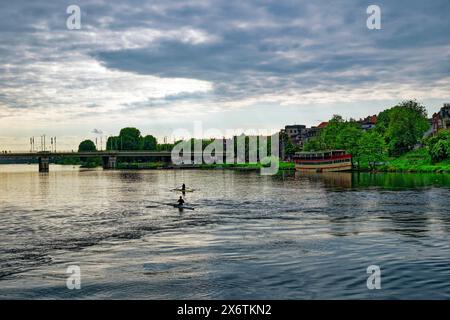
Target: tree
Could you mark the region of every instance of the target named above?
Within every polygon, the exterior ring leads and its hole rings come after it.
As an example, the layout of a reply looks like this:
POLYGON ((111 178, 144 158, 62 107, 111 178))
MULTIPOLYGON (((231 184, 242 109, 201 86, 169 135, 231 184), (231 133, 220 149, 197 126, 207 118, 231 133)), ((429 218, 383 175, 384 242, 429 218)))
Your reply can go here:
POLYGON ((154 136, 150 135, 146 135, 143 139, 143 150, 153 151, 157 149, 157 140, 154 136))
POLYGON ((159 151, 170 151, 174 148, 174 144, 167 143, 165 144, 158 144, 156 150, 159 151))
POLYGON ((119 145, 119 149, 117 150, 141 150, 143 141, 142 138, 140 131, 136 128, 130 127, 125 128, 121 129, 118 139, 119 145))
POLYGON ((402 101, 399 105, 401 107, 406 108, 415 113, 419 116, 426 119, 427 118, 427 114, 426 107, 422 105, 422 104, 415 100, 404 100, 406 101, 402 101))
POLYGON ((363 135, 363 131, 357 123, 353 121, 347 122, 342 125, 337 132, 335 144, 331 149, 341 149, 346 151, 351 154, 357 154, 359 146, 359 141, 362 135, 363 135))
POLYGON ((119 137, 115 136, 110 136, 107 141, 106 148, 106 150, 119 150, 119 145, 120 145, 119 141, 119 137))
POLYGON ((334 115, 332 119, 329 121, 327 126, 319 133, 318 137, 309 140, 305 145, 304 149, 307 151, 316 151, 328 149, 341 149, 353 154, 357 151, 358 146, 358 142, 363 132, 357 122, 353 120, 349 121, 345 121, 340 115, 334 115))
POLYGON ((414 100, 407 101, 404 101, 390 109, 384 111, 379 114, 376 127, 377 132, 383 135, 388 146, 389 152, 392 155, 400 155, 412 149, 420 140, 429 127, 426 110, 424 106, 414 100))
POLYGON ((81 152, 89 152, 96 151, 96 147, 93 141, 91 140, 83 140, 79 145, 78 151, 81 152))
POLYGON ((310 152, 323 150, 326 149, 326 144, 321 135, 319 133, 319 135, 313 138, 309 139, 308 140, 304 145, 303 150, 306 151, 310 152))
MULTIPOLYGON (((98 157, 80 157, 80 159, 82 167, 87 167, 91 168, 100 165, 101 161, 102 160, 98 157)), ((81 152, 93 152, 97 151, 94 142, 91 140, 83 140, 79 145, 78 151, 81 152)))
POLYGON ((337 140, 340 131, 345 127, 346 123, 342 116, 338 115, 334 115, 330 121, 329 121, 327 126, 321 130, 320 135, 321 140, 323 149, 334 149, 338 143, 337 140))
POLYGON ((390 114, 392 109, 386 109, 378 114, 377 119, 377 121, 375 129, 377 132, 384 136, 389 126, 390 120, 390 114))
POLYGON ((450 158, 450 130, 443 130, 436 135, 430 138, 426 142, 427 147, 430 155, 434 163, 435 162, 439 162, 450 158))
POLYGON ((282 138, 284 142, 284 147, 285 155, 290 158, 294 156, 296 152, 301 151, 299 147, 294 145, 287 136, 286 136, 282 138))
POLYGON ((372 170, 375 168, 376 162, 380 162, 385 160, 387 156, 387 146, 383 137, 381 134, 374 130, 370 130, 362 134, 358 142, 358 149, 353 156, 358 160, 358 168, 362 162, 367 162, 370 169, 372 170))

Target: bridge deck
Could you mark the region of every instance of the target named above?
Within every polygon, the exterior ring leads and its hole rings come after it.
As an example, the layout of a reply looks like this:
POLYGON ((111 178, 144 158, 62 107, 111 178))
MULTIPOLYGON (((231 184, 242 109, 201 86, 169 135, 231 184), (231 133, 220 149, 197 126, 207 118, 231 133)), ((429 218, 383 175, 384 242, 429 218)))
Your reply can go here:
MULTIPOLYGON (((0 159, 23 158, 30 158, 53 157, 171 157, 171 151, 96 151, 94 152, 29 152, 7 153, 0 153, 0 159)), ((194 153, 193 151, 192 155, 202 155, 202 153, 194 153)), ((216 153, 217 156, 224 155, 226 153, 216 153)))

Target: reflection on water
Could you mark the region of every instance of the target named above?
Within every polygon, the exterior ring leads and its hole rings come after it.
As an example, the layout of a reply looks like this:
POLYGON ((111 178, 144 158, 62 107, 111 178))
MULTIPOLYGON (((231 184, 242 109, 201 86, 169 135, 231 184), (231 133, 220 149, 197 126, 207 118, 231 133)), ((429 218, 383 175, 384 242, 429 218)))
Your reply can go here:
POLYGON ((413 188, 426 188, 434 186, 439 187, 450 187, 450 174, 425 174, 410 173, 406 174, 392 173, 361 173, 339 172, 312 173, 300 172, 284 172, 280 174, 285 178, 291 176, 300 181, 305 180, 309 180, 323 183, 324 187, 333 187, 346 189, 353 188, 367 188, 374 187, 395 190, 413 188))
POLYGON ((450 299, 450 246, 450 204, 449 175, 407 174, 326 173, 318 174, 283 173, 270 177, 247 172, 219 171, 106 171, 54 166, 49 174, 38 174, 36 166, 8 165, 0 168, 0 298, 214 298, 290 298, 421 298, 450 299), (179 194, 169 190, 183 182, 199 191, 186 195, 186 201, 196 207, 195 211, 182 212, 159 203, 174 202, 179 194), (82 290, 72 292, 65 287, 66 267, 73 264, 80 265, 82 272, 82 290), (382 290, 372 291, 366 288, 366 267, 373 264, 380 265, 382 272, 382 290))
MULTIPOLYGON (((324 187, 350 188, 352 188, 352 173, 344 172, 340 173, 334 172, 316 173, 298 172, 294 173, 296 179, 300 181, 304 181, 308 180, 313 181, 316 183, 323 183, 324 187)), ((292 174, 292 172, 288 172, 287 175, 292 174)))

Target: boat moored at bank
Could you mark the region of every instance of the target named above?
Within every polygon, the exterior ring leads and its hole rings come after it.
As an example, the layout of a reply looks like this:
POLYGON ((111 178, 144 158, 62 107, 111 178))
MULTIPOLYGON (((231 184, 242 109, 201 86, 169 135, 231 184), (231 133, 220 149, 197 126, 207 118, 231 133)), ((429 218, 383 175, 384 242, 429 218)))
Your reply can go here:
POLYGON ((311 172, 326 172, 343 171, 347 171, 352 169, 352 155, 345 152, 345 150, 326 150, 328 151, 306 152, 297 152, 294 157, 295 165, 296 170, 300 171, 311 172))

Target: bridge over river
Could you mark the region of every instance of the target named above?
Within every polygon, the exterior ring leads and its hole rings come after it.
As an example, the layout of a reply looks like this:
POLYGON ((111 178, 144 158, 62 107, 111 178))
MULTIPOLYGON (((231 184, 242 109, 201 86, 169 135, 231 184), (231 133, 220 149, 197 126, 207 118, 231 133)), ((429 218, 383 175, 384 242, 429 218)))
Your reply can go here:
MULTIPOLYGON (((117 158, 124 157, 135 157, 150 158, 164 162, 172 162, 172 155, 170 151, 94 151, 92 152, 25 152, 3 153, 0 154, 0 160, 29 159, 37 159, 39 164, 39 172, 48 172, 51 158, 71 157, 72 158, 87 158, 100 157, 102 160, 104 169, 112 169, 116 168, 117 158)), ((202 159, 203 155, 192 152, 191 155, 191 160, 202 159)), ((222 155, 222 157, 226 154, 217 154, 218 158, 222 155)), ((182 153, 179 157, 183 157, 182 153)))

